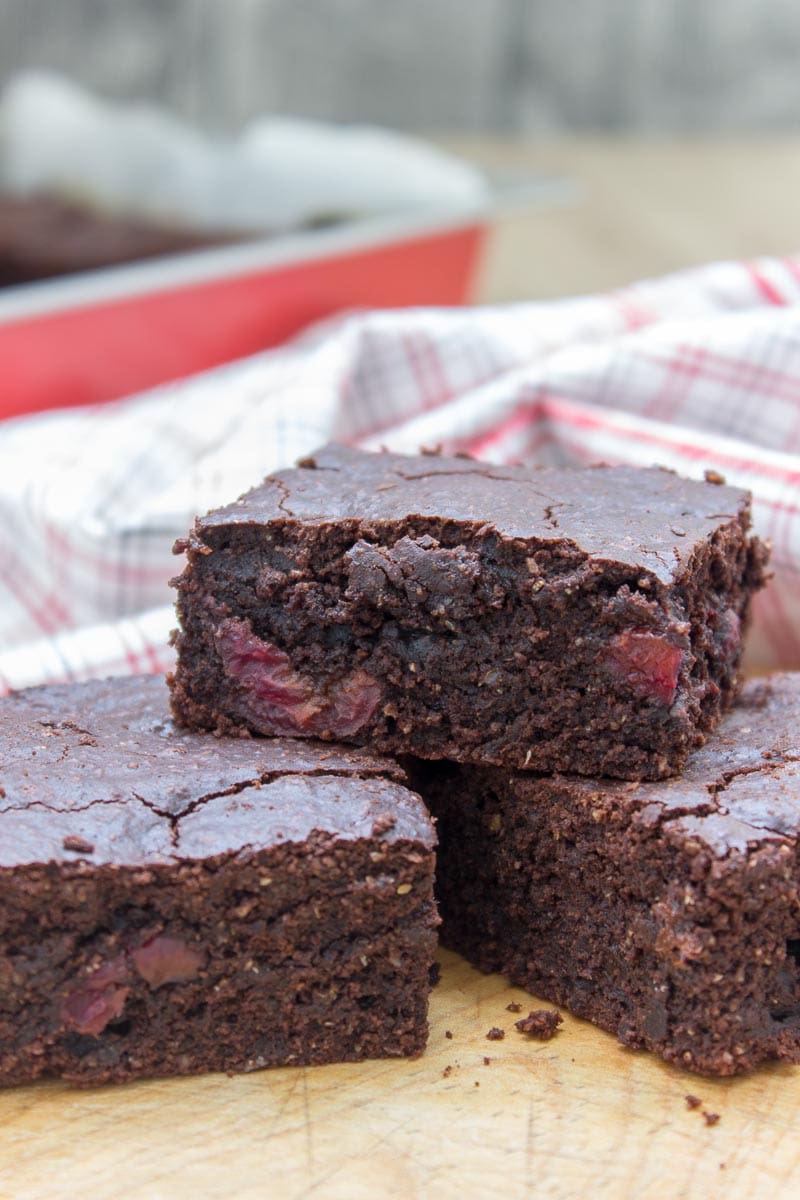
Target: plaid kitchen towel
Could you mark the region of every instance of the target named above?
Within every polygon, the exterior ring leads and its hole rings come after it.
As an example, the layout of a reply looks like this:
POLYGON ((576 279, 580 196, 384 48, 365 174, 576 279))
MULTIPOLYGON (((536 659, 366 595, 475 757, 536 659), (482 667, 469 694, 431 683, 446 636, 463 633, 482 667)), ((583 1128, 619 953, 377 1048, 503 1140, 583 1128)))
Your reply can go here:
POLYGON ((751 669, 800 667, 800 258, 719 264, 592 298, 476 309, 379 311, 340 318, 316 328, 289 345, 137 397, 95 408, 41 414, 0 424, 0 691, 48 681, 167 669, 172 658, 167 639, 174 622, 168 580, 181 567, 170 551, 174 540, 188 530, 196 513, 230 500, 274 469, 283 468, 329 439, 405 452, 438 445, 495 462, 663 464, 691 477, 712 469, 753 492, 756 530, 773 543, 774 584, 758 598, 750 652, 751 669))

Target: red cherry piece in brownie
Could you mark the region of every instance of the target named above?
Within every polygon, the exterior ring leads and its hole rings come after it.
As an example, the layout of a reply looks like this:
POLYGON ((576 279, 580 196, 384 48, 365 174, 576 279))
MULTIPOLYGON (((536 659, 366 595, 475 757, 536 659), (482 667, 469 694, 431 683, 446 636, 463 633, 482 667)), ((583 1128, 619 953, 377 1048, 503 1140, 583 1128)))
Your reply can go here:
POLYGON ((93 985, 93 981, 88 980, 82 988, 65 996, 61 1006, 61 1013, 64 1024, 80 1033, 98 1035, 103 1032, 107 1025, 121 1015, 129 992, 129 988, 108 984, 99 988, 93 985))
POLYGON ((324 691, 315 691, 313 683, 293 669, 290 657, 273 644, 256 637, 246 622, 228 619, 222 621, 216 636, 217 647, 226 673, 238 682, 244 695, 248 712, 254 721, 269 725, 276 734, 343 737, 354 734, 369 721, 380 699, 381 688, 365 671, 355 670, 346 677, 329 681, 324 691))
POLYGON ((610 645, 607 661, 612 670, 630 687, 641 696, 653 698, 666 705, 671 704, 675 696, 683 654, 682 650, 660 635, 651 632, 638 630, 626 630, 614 638, 610 645))
POLYGON ((153 989, 168 983, 188 981, 196 977, 205 960, 205 955, 199 950, 190 946, 182 939, 160 935, 153 938, 131 952, 131 957, 136 970, 153 989))

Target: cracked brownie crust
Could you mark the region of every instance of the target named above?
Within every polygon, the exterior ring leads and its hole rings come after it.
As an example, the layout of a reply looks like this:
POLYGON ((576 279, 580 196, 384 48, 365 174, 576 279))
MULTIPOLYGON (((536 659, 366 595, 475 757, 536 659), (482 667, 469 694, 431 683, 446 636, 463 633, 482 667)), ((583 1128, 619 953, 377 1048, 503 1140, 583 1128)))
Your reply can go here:
POLYGON ((428 816, 395 764, 353 751, 306 741, 218 739, 180 732, 172 726, 163 678, 139 678, 30 690, 0 701, 0 1083, 17 1083, 53 1074, 80 1084, 211 1070, 244 1071, 277 1064, 318 1063, 420 1053, 426 1043, 428 975, 435 945, 436 916, 432 893, 435 836, 428 816))
POLYGON ((484 971, 500 971, 514 982, 600 1025, 631 1046, 649 1049, 686 1068, 708 1075, 732 1075, 768 1059, 800 1060, 800 674, 747 685, 740 702, 704 747, 690 756, 683 778, 638 785, 567 777, 542 778, 497 769, 418 763, 412 774, 437 821, 441 845, 438 884, 444 939, 484 971))
POLYGON ((739 664, 751 597, 764 581, 765 548, 750 534, 747 494, 718 484, 686 481, 666 471, 603 467, 580 470, 500 468, 459 457, 376 455, 331 445, 295 469, 276 474, 233 504, 198 520, 191 536, 176 548, 187 552, 187 567, 177 582, 181 627, 172 693, 175 717, 189 728, 319 737, 433 758, 638 779, 673 775, 734 699, 740 685, 739 664))

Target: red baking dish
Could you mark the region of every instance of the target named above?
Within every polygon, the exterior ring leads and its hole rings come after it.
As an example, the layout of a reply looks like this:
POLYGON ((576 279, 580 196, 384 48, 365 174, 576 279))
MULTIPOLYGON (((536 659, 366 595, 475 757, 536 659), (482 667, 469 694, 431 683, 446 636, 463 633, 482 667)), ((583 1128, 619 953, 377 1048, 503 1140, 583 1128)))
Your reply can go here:
POLYGON ((469 301, 488 222, 488 211, 467 212, 363 221, 288 237, 255 241, 5 289, 0 294, 0 419, 42 410, 111 400, 275 345, 315 320, 344 309, 422 305, 455 305, 469 301))

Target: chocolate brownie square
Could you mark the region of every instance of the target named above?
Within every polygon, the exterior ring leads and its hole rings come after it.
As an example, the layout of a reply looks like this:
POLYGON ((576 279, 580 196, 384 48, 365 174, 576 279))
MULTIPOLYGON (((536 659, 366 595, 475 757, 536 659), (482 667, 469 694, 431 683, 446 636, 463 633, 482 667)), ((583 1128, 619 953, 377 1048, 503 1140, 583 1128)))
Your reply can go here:
POLYGON ((279 1064, 314 1064, 421 1053, 425 1044, 427 999, 437 920, 432 894, 435 835, 422 801, 405 787, 397 765, 362 753, 305 741, 218 739, 182 733, 172 727, 163 678, 115 680, 21 692, 0 702, 0 1083, 13 1084, 51 1075, 82 1084, 213 1070, 244 1071, 279 1064))
POLYGON ((412 778, 437 819, 440 842, 438 885, 444 940, 484 971, 500 971, 514 982, 617 1035, 624 1044, 649 1050, 702 1075, 730 1075, 748 1070, 767 1058, 800 1063, 800 673, 748 684, 739 703, 703 748, 691 754, 683 778, 636 784, 563 776, 543 777, 498 769, 417 762, 412 778))
POLYGON ((665 470, 599 467, 587 469, 496 467, 465 458, 372 454, 332 445, 292 470, 277 473, 234 503, 199 519, 190 537, 176 548, 187 551, 188 565, 177 582, 180 631, 172 704, 178 721, 190 728, 337 739, 386 751, 544 771, 565 770, 630 778, 656 778, 674 774, 732 701, 740 686, 739 663, 752 594, 763 584, 765 549, 749 532, 749 497, 742 491, 708 482, 687 481, 665 470))

